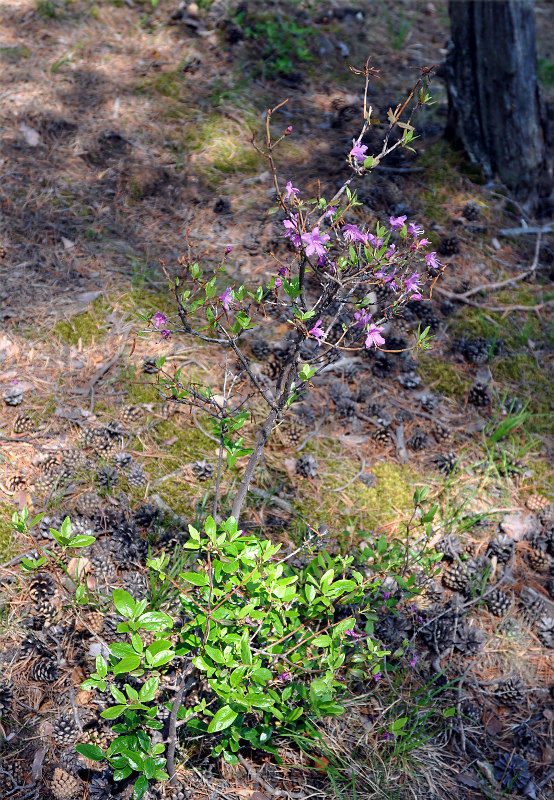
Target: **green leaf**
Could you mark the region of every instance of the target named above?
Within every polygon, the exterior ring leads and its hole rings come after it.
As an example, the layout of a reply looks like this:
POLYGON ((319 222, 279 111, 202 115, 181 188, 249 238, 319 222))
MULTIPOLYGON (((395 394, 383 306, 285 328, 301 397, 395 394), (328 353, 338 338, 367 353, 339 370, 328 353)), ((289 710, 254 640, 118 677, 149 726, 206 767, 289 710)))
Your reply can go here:
POLYGON ((241 658, 243 663, 248 665, 252 664, 252 655, 248 639, 249 639, 248 630, 245 630, 241 638, 241 658))
POLYGON ((100 716, 106 719, 115 719, 120 716, 124 713, 127 707, 126 705, 117 705, 108 708, 101 712, 100 716))
POLYGON ((135 751, 126 749, 121 754, 127 761, 132 768, 137 771, 142 771, 144 767, 144 761, 140 754, 135 751))
POLYGON ((134 614, 136 606, 136 603, 130 593, 124 590, 117 589, 113 591, 113 598, 114 604, 119 613, 128 618, 132 618, 134 614))
POLYGON ((139 617, 138 621, 141 628, 152 631, 168 629, 173 627, 173 621, 169 616, 161 612, 147 612, 139 617))
POLYGON ((191 572, 181 573, 180 577, 184 580, 197 586, 209 586, 209 578, 204 574, 191 572))
POLYGON ((144 775, 140 775, 135 782, 133 789, 133 800, 139 800, 144 795, 148 788, 148 779, 144 775))
POLYGON ((106 676, 107 672, 107 664, 105 660, 102 655, 97 655, 95 662, 96 671, 101 679, 106 676))
POLYGON ((311 645, 318 647, 326 647, 331 644, 331 640, 330 636, 326 635, 322 635, 311 641, 311 645))
POLYGON ((409 718, 405 717, 404 718, 400 718, 394 721, 391 726, 391 731, 397 731, 403 728, 406 724, 409 718))
POLYGON ((214 733, 219 732, 231 726, 239 714, 229 706, 224 706, 215 714, 208 727, 208 733, 214 733))
POLYGON ((118 769, 114 769, 114 781, 118 782, 124 780, 132 774, 132 769, 127 766, 118 769))
POLYGON ((214 661, 218 664, 225 664, 226 662, 225 658, 221 650, 206 644, 205 649, 205 653, 214 661))
POLYGON ((117 703, 122 704, 127 704, 127 699, 123 693, 112 684, 110 687, 110 692, 117 703))
POLYGON ((244 699, 247 702, 254 707, 259 708, 266 709, 271 708, 274 704, 274 700, 270 696, 262 694, 257 694, 254 692, 249 692, 244 699))
POLYGON ((95 542, 96 538, 92 536, 83 535, 79 535, 70 539, 68 546, 71 547, 78 548, 85 547, 95 542))
POLYGON ((150 659, 150 666, 156 668, 171 661, 175 655, 174 651, 165 650, 158 653, 150 659))
POLYGON ((106 756, 105 752, 101 748, 96 745, 90 744, 79 744, 75 746, 75 750, 86 758, 95 761, 100 761, 105 760, 106 756))
POLYGON ((155 677, 150 677, 144 684, 141 688, 139 693, 139 697, 142 702, 148 702, 154 699, 159 685, 159 678, 155 677))
POLYGON ((265 668, 260 668, 252 671, 252 678, 257 682, 261 684, 265 684, 269 680, 271 680, 273 676, 271 671, 265 668))
POLYGON ((118 664, 114 666, 113 670, 113 674, 117 675, 131 672, 139 667, 141 663, 141 657, 137 655, 129 656, 121 660, 118 664))

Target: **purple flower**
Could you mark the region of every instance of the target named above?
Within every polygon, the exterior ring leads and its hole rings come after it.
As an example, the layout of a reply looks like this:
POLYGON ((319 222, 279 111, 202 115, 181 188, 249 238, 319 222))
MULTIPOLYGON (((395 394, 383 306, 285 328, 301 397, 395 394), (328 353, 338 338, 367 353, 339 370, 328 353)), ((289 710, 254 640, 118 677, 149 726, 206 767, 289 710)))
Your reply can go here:
POLYGON ((283 671, 285 672, 281 673, 280 678, 282 682, 288 682, 292 681, 293 677, 291 672, 289 671, 283 671))
POLYGON ((367 233, 365 238, 367 243, 370 244, 375 247, 378 246, 378 242, 380 241, 374 235, 370 233, 367 233))
POLYGON ((424 229, 420 226, 419 226, 414 222, 410 222, 407 227, 407 232, 417 238, 424 233, 424 229))
POLYGON ((172 333, 168 330, 165 329, 161 330, 161 336, 164 338, 168 338, 171 334, 172 333))
POLYGON ((438 261, 437 257, 437 253, 434 251, 425 255, 425 260, 428 268, 433 269, 438 269, 443 265, 438 261))
POLYGON ((393 738, 393 734, 389 732, 386 732, 384 736, 385 741, 388 741, 393 738))
POLYGON ((280 288, 282 285, 282 280, 281 278, 277 276, 275 279, 275 286, 276 288, 280 288))
POLYGON ((391 592, 389 591, 383 591, 383 596, 385 600, 389 599, 391 596, 391 592))
POLYGON ((409 664, 409 666, 413 668, 417 663, 418 659, 417 655, 415 655, 410 659, 409 664))
POLYGON ((387 251, 386 250, 385 257, 391 259, 396 249, 396 244, 392 243, 387 251))
POLYGON ((292 133, 293 127, 294 126, 290 125, 285 129, 285 135, 289 135, 292 133))
POLYGON ((306 233, 301 236, 302 240, 306 246, 306 255, 309 256, 315 254, 319 256, 325 256, 326 252, 324 245, 324 243, 330 240, 330 236, 327 234, 320 234, 318 226, 313 228, 311 233, 306 233))
POLYGON ((347 224, 342 227, 342 233, 346 241, 357 242, 363 242, 367 241, 366 235, 361 232, 355 224, 347 224))
POLYGON ((310 335, 314 336, 317 340, 319 345, 321 342, 321 340, 325 339, 326 335, 325 331, 321 327, 321 319, 317 321, 317 322, 309 332, 310 335))
POLYGON ((231 287, 227 287, 222 295, 220 295, 218 299, 220 300, 226 312, 228 312, 232 304, 233 306, 233 295, 231 287))
POLYGON ((159 311, 153 316, 152 320, 154 325, 158 330, 162 329, 167 320, 166 316, 159 311))
POLYGON ((286 192, 285 201, 289 201, 290 197, 293 196, 293 197, 299 194, 299 190, 293 186, 291 181, 288 181, 285 188, 286 192))
POLYGON ((324 216, 324 218, 329 218, 337 211, 337 207, 335 206, 329 206, 324 216))
POLYGON ((287 274, 287 267, 285 266, 281 266, 278 271, 278 275, 281 277, 285 277, 287 274))
POLYGON ((227 253, 227 254, 232 252, 232 246, 227 246, 225 249, 225 253, 227 253))
POLYGON ((382 674, 380 670, 379 672, 375 673, 373 676, 374 681, 377 682, 382 678, 382 674))
POLYGON ((418 615, 416 619, 417 619, 418 624, 422 624, 424 623, 424 619, 420 616, 422 615, 418 615))
POLYGON ((285 235, 286 238, 290 238, 292 243, 295 247, 299 247, 301 243, 301 239, 297 229, 297 215, 291 214, 289 219, 284 220, 283 224, 286 230, 285 235))
POLYGON ((365 347, 369 349, 372 345, 376 347, 385 344, 385 339, 379 333, 384 329, 381 327, 379 327, 372 323, 368 329, 365 343, 365 347))
POLYGON ((419 273, 415 272, 409 277, 405 279, 405 290, 410 293, 413 292, 419 296, 415 299, 418 299, 422 296, 419 292, 420 287, 419 283, 420 277, 419 273))
POLYGON ((353 147, 350 152, 349 155, 353 157, 356 161, 361 161, 365 160, 368 147, 367 145, 363 145, 358 141, 353 140, 353 147))
POLYGON ((365 635, 361 633, 357 633, 353 630, 345 630, 345 635, 351 638, 356 639, 362 638, 365 635))
POLYGON ((398 286, 395 280, 396 269, 391 273, 393 274, 388 275, 382 270, 376 273, 376 277, 381 278, 385 284, 390 286, 394 291, 398 290, 398 286))
POLYGON ((396 230, 402 228, 407 218, 407 215, 397 217, 391 216, 389 219, 391 230, 396 230))
POLYGON ((353 326, 357 328, 361 327, 365 327, 369 322, 371 320, 372 314, 366 311, 362 310, 354 313, 354 317, 357 321, 353 326))

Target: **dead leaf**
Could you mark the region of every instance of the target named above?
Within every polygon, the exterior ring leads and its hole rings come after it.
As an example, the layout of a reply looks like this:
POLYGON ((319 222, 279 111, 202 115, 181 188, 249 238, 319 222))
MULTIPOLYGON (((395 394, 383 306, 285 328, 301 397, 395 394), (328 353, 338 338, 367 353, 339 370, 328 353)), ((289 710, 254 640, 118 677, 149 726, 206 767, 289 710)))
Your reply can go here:
POLYGON ((461 784, 473 788, 479 788, 480 784, 473 778, 467 774, 463 773, 460 773, 456 776, 456 780, 461 784))
POLYGON ((34 129, 28 126, 23 122, 20 123, 20 129, 26 142, 29 146, 34 147, 38 146, 40 142, 40 134, 34 129))
POLYGON ((62 236, 61 239, 63 245, 65 250, 69 250, 75 247, 75 242, 62 236))
POLYGON ((530 514, 525 515, 521 513, 507 514, 502 520, 499 527, 502 533, 506 534, 511 537, 514 541, 521 541, 525 539, 527 534, 532 533, 539 529, 538 520, 534 515, 530 514))

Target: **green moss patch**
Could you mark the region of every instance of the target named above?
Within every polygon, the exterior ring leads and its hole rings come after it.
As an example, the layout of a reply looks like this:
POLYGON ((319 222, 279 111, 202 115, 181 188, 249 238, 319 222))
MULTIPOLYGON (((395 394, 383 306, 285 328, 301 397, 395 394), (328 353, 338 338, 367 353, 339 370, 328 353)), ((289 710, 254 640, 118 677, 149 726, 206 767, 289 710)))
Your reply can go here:
POLYGON ((11 518, 15 509, 6 504, 0 504, 0 560, 3 562, 9 559, 12 554, 13 530, 11 522, 11 518))
POLYGON ((112 310, 101 296, 94 301, 86 312, 77 315, 68 320, 59 320, 54 327, 54 332, 62 342, 73 345, 77 345, 80 339, 83 345, 89 345, 93 339, 98 339, 102 337, 106 330, 106 314, 112 310))
POLYGON ((435 356, 431 356, 421 355, 418 361, 418 372, 426 384, 435 391, 449 397, 464 397, 471 385, 472 381, 463 374, 454 366, 443 361, 439 361, 435 356))

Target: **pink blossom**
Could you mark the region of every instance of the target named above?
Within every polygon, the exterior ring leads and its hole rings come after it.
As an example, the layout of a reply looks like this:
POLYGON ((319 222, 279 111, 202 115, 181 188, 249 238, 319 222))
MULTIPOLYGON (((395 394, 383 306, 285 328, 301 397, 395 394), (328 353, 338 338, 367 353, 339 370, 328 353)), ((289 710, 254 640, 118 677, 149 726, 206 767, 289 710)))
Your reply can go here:
POLYGON ((164 338, 168 338, 171 334, 172 333, 168 330, 165 329, 161 330, 161 336, 164 338))
POLYGON ((290 197, 293 196, 293 197, 299 194, 299 190, 293 186, 291 181, 288 181, 285 188, 286 192, 285 201, 289 201, 290 197))
POLYGON ((357 320, 353 327, 365 327, 369 322, 371 320, 372 314, 363 310, 354 313, 354 318, 357 320))
POLYGON ((282 285, 282 280, 281 278, 277 276, 275 279, 275 286, 276 288, 280 288, 282 285))
POLYGON ((325 256, 326 252, 324 245, 324 243, 330 240, 330 236, 327 234, 320 234, 318 226, 313 228, 311 233, 302 234, 302 240, 306 246, 306 255, 309 256, 315 254, 319 256, 325 256))
POLYGON ((418 659, 417 655, 415 655, 410 659, 409 664, 409 666, 413 668, 416 664, 418 660, 418 659))
POLYGON ((377 682, 382 678, 382 674, 380 671, 376 673, 373 676, 374 681, 377 682))
POLYGON ((227 254, 232 252, 232 246, 227 246, 225 249, 225 253, 227 253, 227 254))
POLYGON ((433 269, 439 269, 442 265, 437 258, 437 253, 434 251, 425 255, 425 260, 428 268, 433 269))
POLYGON ((222 295, 220 295, 218 299, 220 300, 226 312, 228 312, 232 304, 233 306, 233 293, 231 287, 227 287, 222 295))
POLYGON ((289 671, 284 671, 280 676, 281 681, 285 682, 289 682, 292 681, 293 677, 291 672, 289 671))
POLYGON ((396 249, 396 244, 392 243, 387 251, 386 250, 385 257, 391 259, 396 249))
POLYGON ((158 330, 162 329, 168 318, 161 312, 159 311, 153 316, 152 321, 154 325, 158 330))
POLYGON ((292 243, 295 247, 299 247, 301 243, 301 239, 298 231, 297 224, 297 215, 291 214, 289 219, 284 220, 283 224, 286 230, 285 237, 290 239, 292 243))
POLYGON ((349 155, 357 161, 361 161, 365 160, 368 147, 367 145, 363 145, 358 141, 353 140, 353 147, 351 150, 349 155))
POLYGON ((414 222, 410 222, 407 227, 407 232, 417 238, 424 233, 424 229, 420 226, 419 226, 414 222))
POLYGON ((292 133, 293 127, 294 126, 290 125, 285 129, 285 135, 289 135, 292 133))
POLYGON ((278 271, 278 275, 281 277, 285 277, 287 274, 287 267, 285 266, 281 266, 278 271))
POLYGON ((378 277, 382 279, 385 285, 387 285, 391 288, 396 291, 398 290, 398 286, 395 279, 396 269, 391 273, 393 274, 388 275, 382 270, 376 273, 376 277, 378 277))
POLYGON ((366 242, 366 235, 361 232, 355 224, 347 224, 342 227, 341 231, 346 241, 357 242, 366 242))
POLYGON ((309 329, 309 334, 316 338, 319 345, 322 340, 326 338, 326 333, 321 327, 321 319, 316 322, 316 323, 310 331, 309 329))
POLYGON ((335 206, 329 206, 324 216, 324 218, 329 218, 337 211, 337 207, 335 206))
POLYGON ((389 219, 391 230, 396 230, 402 228, 407 218, 407 215, 397 217, 391 216, 389 219))
POLYGON ((410 277, 405 279, 405 288, 406 292, 414 292, 419 294, 420 284, 419 285, 420 277, 418 272, 414 272, 410 277))
POLYGON ((372 345, 376 347, 385 344, 385 339, 379 333, 384 329, 381 327, 379 327, 372 323, 367 331, 367 334, 365 343, 365 347, 369 349, 372 345))
POLYGON ((363 638, 364 634, 360 633, 356 633, 354 630, 345 630, 345 635, 351 638, 356 639, 363 638))
POLYGON ((388 741, 393 738, 393 734, 389 732, 386 732, 384 736, 384 738, 387 742, 388 741))

